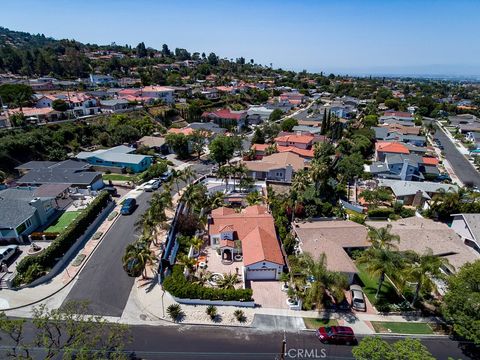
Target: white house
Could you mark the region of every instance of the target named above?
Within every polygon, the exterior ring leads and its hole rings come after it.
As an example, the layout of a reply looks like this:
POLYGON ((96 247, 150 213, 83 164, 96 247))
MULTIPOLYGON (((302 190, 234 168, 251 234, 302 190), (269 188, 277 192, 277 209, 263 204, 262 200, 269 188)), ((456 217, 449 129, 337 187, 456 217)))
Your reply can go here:
POLYGON ((171 104, 175 101, 174 96, 174 89, 168 87, 160 86, 146 86, 142 88, 142 97, 152 98, 161 100, 167 104, 171 104))

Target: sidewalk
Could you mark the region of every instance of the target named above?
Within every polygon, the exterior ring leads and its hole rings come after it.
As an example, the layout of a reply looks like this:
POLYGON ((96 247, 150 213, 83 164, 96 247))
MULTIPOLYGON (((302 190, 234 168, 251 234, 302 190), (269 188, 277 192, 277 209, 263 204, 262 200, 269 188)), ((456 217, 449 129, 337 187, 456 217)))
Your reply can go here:
POLYGON ((119 216, 121 205, 121 200, 126 197, 131 193, 139 192, 137 190, 133 190, 117 201, 117 204, 112 211, 118 214, 111 220, 106 219, 99 226, 96 232, 100 232, 103 234, 97 239, 93 239, 93 235, 85 244, 83 248, 79 251, 77 256, 84 253, 85 257, 79 266, 72 266, 73 261, 65 267, 63 271, 56 276, 49 282, 30 288, 26 288, 18 290, 6 289, 2 289, 0 293, 0 311, 12 311, 9 309, 14 309, 22 307, 28 307, 20 312, 31 311, 31 306, 41 302, 43 303, 47 301, 47 298, 57 295, 55 302, 61 304, 68 294, 67 288, 71 288, 75 282, 76 277, 85 265, 92 254, 103 239, 110 228, 119 216))

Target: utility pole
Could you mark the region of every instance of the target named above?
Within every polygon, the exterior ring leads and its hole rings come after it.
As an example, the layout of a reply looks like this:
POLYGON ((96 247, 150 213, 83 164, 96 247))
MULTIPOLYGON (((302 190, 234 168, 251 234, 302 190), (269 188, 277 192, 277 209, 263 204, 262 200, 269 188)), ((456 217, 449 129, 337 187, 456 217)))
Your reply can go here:
POLYGON ((285 360, 286 350, 287 352, 286 345, 286 333, 284 329, 284 336, 282 342, 281 354, 280 355, 280 360, 285 360))

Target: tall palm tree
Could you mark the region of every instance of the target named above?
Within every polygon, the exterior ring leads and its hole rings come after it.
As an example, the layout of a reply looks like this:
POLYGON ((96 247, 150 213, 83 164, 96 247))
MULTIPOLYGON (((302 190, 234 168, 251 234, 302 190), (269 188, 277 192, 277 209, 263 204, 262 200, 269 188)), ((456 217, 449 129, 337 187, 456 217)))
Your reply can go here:
POLYGON ((219 190, 208 197, 209 209, 212 210, 219 207, 222 207, 224 204, 225 195, 221 192, 219 190))
POLYGON ((402 275, 401 270, 404 266, 402 257, 398 252, 394 252, 382 247, 372 246, 368 250, 364 251, 361 257, 356 261, 360 264, 366 264, 366 271, 373 276, 378 276, 378 288, 375 296, 377 299, 384 281, 387 274, 395 280, 401 282, 401 277, 402 275))
POLYGON ((204 240, 201 237, 197 236, 193 236, 190 240, 190 245, 192 246, 196 253, 200 253, 199 252, 204 244, 204 240))
POLYGON ((238 165, 234 166, 233 167, 232 172, 234 176, 234 192, 235 190, 235 181, 238 176, 239 179, 239 183, 241 182, 244 177, 248 174, 248 170, 245 164, 243 163, 239 163, 238 165))
POLYGON ((295 195, 294 207, 292 211, 292 214, 291 221, 294 221, 295 211, 298 205, 298 203, 301 198, 301 194, 303 194, 306 190, 310 184, 310 177, 307 171, 303 170, 299 170, 301 171, 296 172, 293 179, 291 188, 295 195))
POLYGON ((136 243, 130 244, 126 248, 125 253, 122 259, 123 266, 128 275, 136 277, 142 275, 143 278, 146 278, 146 274, 147 266, 154 263, 156 259, 153 253, 149 248, 148 243, 144 241, 137 241, 136 243))
POLYGON ((388 250, 390 251, 398 249, 398 246, 393 242, 400 243, 400 236, 396 234, 391 233, 392 225, 388 224, 386 227, 375 229, 377 228, 371 228, 368 232, 369 241, 370 241, 373 247, 380 249, 388 250))
POLYGON ((228 190, 228 181, 231 174, 231 170, 230 166, 226 165, 224 165, 219 168, 217 172, 217 176, 225 181, 225 186, 227 192, 228 190))
POLYGON ((302 295, 307 302, 315 305, 319 311, 326 299, 327 291, 338 303, 344 299, 344 291, 348 285, 348 281, 345 275, 337 272, 330 271, 327 269, 326 256, 323 252, 316 260, 308 253, 304 253, 292 260, 291 262, 292 274, 301 275, 304 283, 309 277, 312 281, 310 287, 305 289, 305 294, 302 295))
POLYGON ((325 163, 318 161, 312 161, 309 173, 310 173, 310 177, 314 183, 317 193, 319 193, 322 183, 326 182, 327 178, 328 178, 329 168, 325 163))
POLYGON ((415 293, 411 304, 414 305, 418 298, 421 290, 432 289, 433 287, 432 277, 442 277, 443 274, 441 268, 449 265, 448 259, 434 255, 432 249, 428 249, 425 253, 421 255, 415 254, 415 259, 409 264, 405 270, 405 275, 406 279, 416 282, 415 293))
POLYGON ((203 207, 205 198, 205 187, 199 184, 193 185, 188 185, 183 194, 182 199, 185 203, 186 207, 190 212, 199 207, 203 207))
POLYGON ((197 174, 196 173, 192 166, 191 166, 184 168, 182 172, 182 177, 184 181, 188 184, 192 183, 190 182, 195 179, 197 174))
POLYGON ((237 284, 239 282, 238 275, 234 273, 227 273, 229 274, 224 273, 223 275, 223 279, 222 279, 218 282, 218 286, 223 289, 234 289, 236 283, 237 284))
POLYGON ((260 204, 262 203, 263 199, 262 195, 257 191, 253 191, 253 192, 248 193, 245 199, 246 199, 248 205, 250 206, 260 204))

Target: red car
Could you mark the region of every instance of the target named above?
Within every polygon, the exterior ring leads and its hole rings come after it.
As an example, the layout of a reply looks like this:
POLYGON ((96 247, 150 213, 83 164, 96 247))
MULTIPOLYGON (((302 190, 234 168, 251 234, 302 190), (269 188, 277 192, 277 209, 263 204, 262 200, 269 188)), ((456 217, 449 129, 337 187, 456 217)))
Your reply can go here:
POLYGON ((321 327, 316 331, 316 335, 320 341, 324 343, 341 344, 348 344, 346 345, 355 344, 357 341, 352 328, 344 326, 328 326, 326 327, 321 327))

